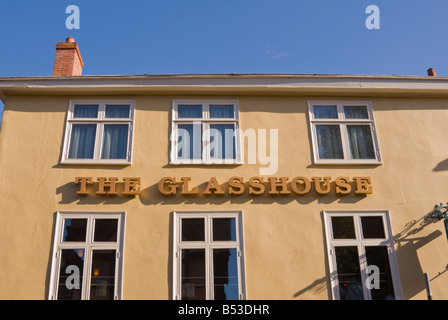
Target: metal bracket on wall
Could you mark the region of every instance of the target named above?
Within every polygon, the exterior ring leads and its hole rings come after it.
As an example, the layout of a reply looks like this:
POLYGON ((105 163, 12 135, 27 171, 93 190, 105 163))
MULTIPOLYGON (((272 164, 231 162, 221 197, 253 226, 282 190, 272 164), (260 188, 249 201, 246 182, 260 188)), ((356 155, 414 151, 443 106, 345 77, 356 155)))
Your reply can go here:
POLYGON ((440 220, 446 218, 444 219, 448 218, 448 202, 446 206, 444 206, 441 202, 439 205, 435 205, 434 208, 431 213, 432 213, 431 218, 440 220))
POLYGON ((435 206, 431 213, 432 213, 431 218, 434 219, 440 220, 444 219, 444 224, 447 237, 448 240, 448 202, 446 206, 444 206, 441 202, 439 205, 435 205, 435 206))

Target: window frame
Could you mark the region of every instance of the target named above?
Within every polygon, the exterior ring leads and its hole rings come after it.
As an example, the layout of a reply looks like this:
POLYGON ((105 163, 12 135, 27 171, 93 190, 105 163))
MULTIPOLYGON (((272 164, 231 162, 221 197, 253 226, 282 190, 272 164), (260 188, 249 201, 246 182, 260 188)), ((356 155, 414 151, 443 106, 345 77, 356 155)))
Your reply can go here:
POLYGON ((386 246, 388 254, 389 264, 394 292, 395 299, 399 300, 403 299, 402 292, 401 283, 396 253, 394 246, 394 240, 391 229, 390 215, 388 210, 323 210, 323 215, 326 243, 326 247, 328 262, 332 296, 333 300, 340 300, 340 294, 337 270, 335 247, 354 246, 358 247, 358 260, 360 264, 360 269, 361 279, 365 300, 371 300, 371 294, 365 285, 367 279, 366 274, 367 261, 365 247, 372 246, 386 246), (331 217, 348 217, 353 217, 356 239, 333 239, 333 233, 331 217), (362 235, 361 217, 370 217, 373 216, 382 216, 385 238, 363 238, 362 235))
POLYGON ((349 165, 353 164, 358 165, 377 165, 382 164, 378 140, 371 101, 337 101, 331 100, 329 101, 308 101, 308 115, 310 127, 314 164, 333 165, 349 165), (340 129, 343 155, 343 159, 333 159, 319 158, 319 154, 316 127, 318 125, 338 125, 340 129), (375 159, 351 159, 350 143, 346 127, 350 125, 369 125, 372 138, 373 151, 375 156, 375 159), (344 115, 344 106, 365 106, 367 109, 368 119, 346 119, 344 115), (337 110, 338 118, 332 119, 316 119, 314 116, 314 106, 336 106, 337 110))
POLYGON ((242 164, 241 153, 241 137, 239 127, 239 102, 236 100, 193 100, 183 99, 181 100, 173 100, 172 105, 171 138, 170 164, 178 165, 181 164, 196 164, 200 165, 221 164, 242 164), (212 159, 210 156, 210 124, 233 124, 235 128, 235 132, 234 136, 235 140, 235 159, 230 159, 223 158, 221 159, 212 159), (177 132, 177 125, 188 124, 201 125, 202 131, 202 135, 201 139, 202 143, 202 153, 200 159, 180 159, 177 154, 177 135, 174 134, 177 132), (178 118, 178 105, 202 105, 202 118, 178 118), (210 105, 233 105, 234 111, 234 118, 210 118, 210 105))
POLYGON ((53 242, 50 281, 48 300, 57 300, 62 250, 67 249, 83 249, 85 253, 82 282, 81 300, 88 300, 90 297, 91 271, 92 263, 92 255, 94 250, 116 250, 114 284, 114 300, 122 300, 123 278, 123 261, 126 211, 58 211, 56 215, 53 242), (117 241, 113 242, 98 241, 94 241, 94 233, 95 221, 99 219, 118 219, 117 230, 117 241), (86 233, 86 237, 85 241, 63 241, 64 227, 65 219, 87 219, 86 233))
POLYGON ((175 300, 181 300, 182 296, 181 271, 182 266, 181 249, 205 249, 205 276, 206 300, 214 300, 213 258, 213 249, 237 249, 237 255, 238 291, 238 299, 242 300, 246 299, 245 272, 243 228, 242 211, 173 211, 173 287, 172 298, 175 300), (182 241, 181 234, 181 220, 191 218, 204 218, 205 237, 204 241, 182 241), (212 218, 235 218, 235 231, 236 241, 213 241, 213 229, 212 218))
POLYGON ((131 165, 132 163, 133 137, 134 133, 135 101, 133 100, 70 100, 66 119, 65 134, 62 154, 60 164, 78 164, 82 165, 86 164, 111 165, 131 165), (108 124, 128 124, 128 131, 126 157, 125 159, 101 159, 101 155, 103 143, 104 126, 108 124), (92 159, 76 159, 68 158, 70 148, 72 128, 76 124, 96 124, 96 132, 94 146, 94 154, 92 159), (129 118, 105 118, 105 111, 106 105, 129 105, 130 107, 129 118), (74 110, 76 105, 98 105, 98 114, 97 118, 74 118, 74 110))

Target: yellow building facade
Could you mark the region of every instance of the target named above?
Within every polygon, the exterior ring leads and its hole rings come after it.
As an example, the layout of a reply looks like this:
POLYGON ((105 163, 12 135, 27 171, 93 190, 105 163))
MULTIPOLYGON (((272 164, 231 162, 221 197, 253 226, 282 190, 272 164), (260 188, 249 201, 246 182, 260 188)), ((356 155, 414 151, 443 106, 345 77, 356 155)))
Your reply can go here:
POLYGON ((0 78, 0 91, 5 107, 0 136, 0 179, 1 227, 0 266, 1 299, 271 299, 275 300, 380 299, 427 299, 424 275, 428 273, 433 299, 447 299, 448 244, 443 222, 434 218, 434 206, 447 200, 447 155, 448 79, 439 77, 300 75, 230 75, 71 76, 0 78))

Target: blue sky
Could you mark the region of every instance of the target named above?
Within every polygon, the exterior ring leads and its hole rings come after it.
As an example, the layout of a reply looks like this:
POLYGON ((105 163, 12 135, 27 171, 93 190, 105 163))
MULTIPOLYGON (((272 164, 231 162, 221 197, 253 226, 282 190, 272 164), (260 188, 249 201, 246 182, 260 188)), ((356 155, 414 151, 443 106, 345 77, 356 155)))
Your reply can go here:
MULTIPOLYGON (((448 76, 448 0, 127 0, 0 0, 0 77, 33 76, 51 76, 56 44, 71 36, 77 40, 85 65, 83 75, 144 74, 273 73, 310 74, 345 74, 426 75, 427 68, 434 67, 438 76, 448 76), (365 12, 368 5, 377 5, 380 10, 380 30, 368 30, 364 23, 369 15, 365 12), (65 12, 68 5, 77 5, 80 10, 80 30, 67 30, 65 21, 69 15, 65 12)), ((0 114, 4 108, 0 100, 0 114)))
POLYGON ((427 68, 434 67, 439 76, 448 76, 447 42, 448 20, 448 0, 260 0, 120 0, 44 0, 0 1, 0 77, 27 76, 49 76, 52 72, 56 43, 65 41, 67 37, 75 38, 80 47, 85 66, 82 73, 87 75, 136 74, 221 73, 366 74, 426 75, 427 68), (80 11, 80 29, 67 30, 65 22, 69 15, 65 12, 68 5, 77 5, 80 11), (369 15, 365 9, 373 3, 380 9, 380 29, 367 30, 365 22, 369 15))
POLYGON ((0 2, 0 77, 25 76, 49 76, 52 72, 56 44, 71 36, 78 42, 85 65, 83 75, 140 74, 227 73, 355 74, 414 75, 426 75, 427 68, 434 67, 439 76, 448 76, 447 0, 367 0, 197 0, 69 0, 16 0, 0 2), (80 29, 67 30, 65 21, 70 15, 65 12, 68 5, 77 5, 80 11, 80 29), (380 29, 367 29, 365 23, 369 15, 365 9, 372 4, 380 9, 380 29))
POLYGON ((225 0, 132 0, 128 1, 104 0, 49 0, 43 1, 27 0, 1 1, 0 8, 0 76, 51 76, 56 42, 64 42, 66 37, 74 37, 79 44, 85 64, 84 75, 122 74, 221 73, 288 73, 425 75, 428 67, 434 67, 439 75, 448 75, 447 43, 448 19, 448 1, 444 0, 337 0, 225 0), (376 4, 380 10, 380 30, 368 30, 364 24, 368 16, 365 11, 369 4, 376 4), (68 30, 64 24, 68 16, 65 12, 66 7, 73 4, 80 8, 80 30, 68 30))
POLYGON ((79 44, 85 64, 83 75, 119 74, 221 73, 292 73, 425 75, 428 67, 434 67, 438 75, 448 75, 447 43, 448 19, 448 1, 444 0, 337 0, 225 0, 132 0, 128 1, 104 0, 48 0, 44 1, 26 0, 3 1, 0 5, 0 76, 51 76, 55 43, 64 41, 66 37, 74 37, 79 44), (368 30, 364 24, 368 16, 365 11, 369 4, 376 4, 380 10, 380 30, 368 30), (64 24, 68 16, 65 12, 66 7, 73 4, 80 8, 80 30, 68 30, 64 24))

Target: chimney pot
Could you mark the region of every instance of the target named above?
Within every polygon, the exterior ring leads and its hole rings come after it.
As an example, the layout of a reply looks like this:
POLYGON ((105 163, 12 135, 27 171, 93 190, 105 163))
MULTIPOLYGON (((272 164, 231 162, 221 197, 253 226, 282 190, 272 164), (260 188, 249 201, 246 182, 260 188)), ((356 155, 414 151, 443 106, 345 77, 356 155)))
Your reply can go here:
POLYGON ((74 38, 68 37, 65 42, 61 42, 56 44, 56 53, 54 63, 53 72, 53 76, 78 76, 82 75, 82 71, 84 64, 77 44, 74 38))
POLYGON ((428 77, 429 76, 436 76, 436 73, 434 68, 431 68, 427 70, 428 77))

